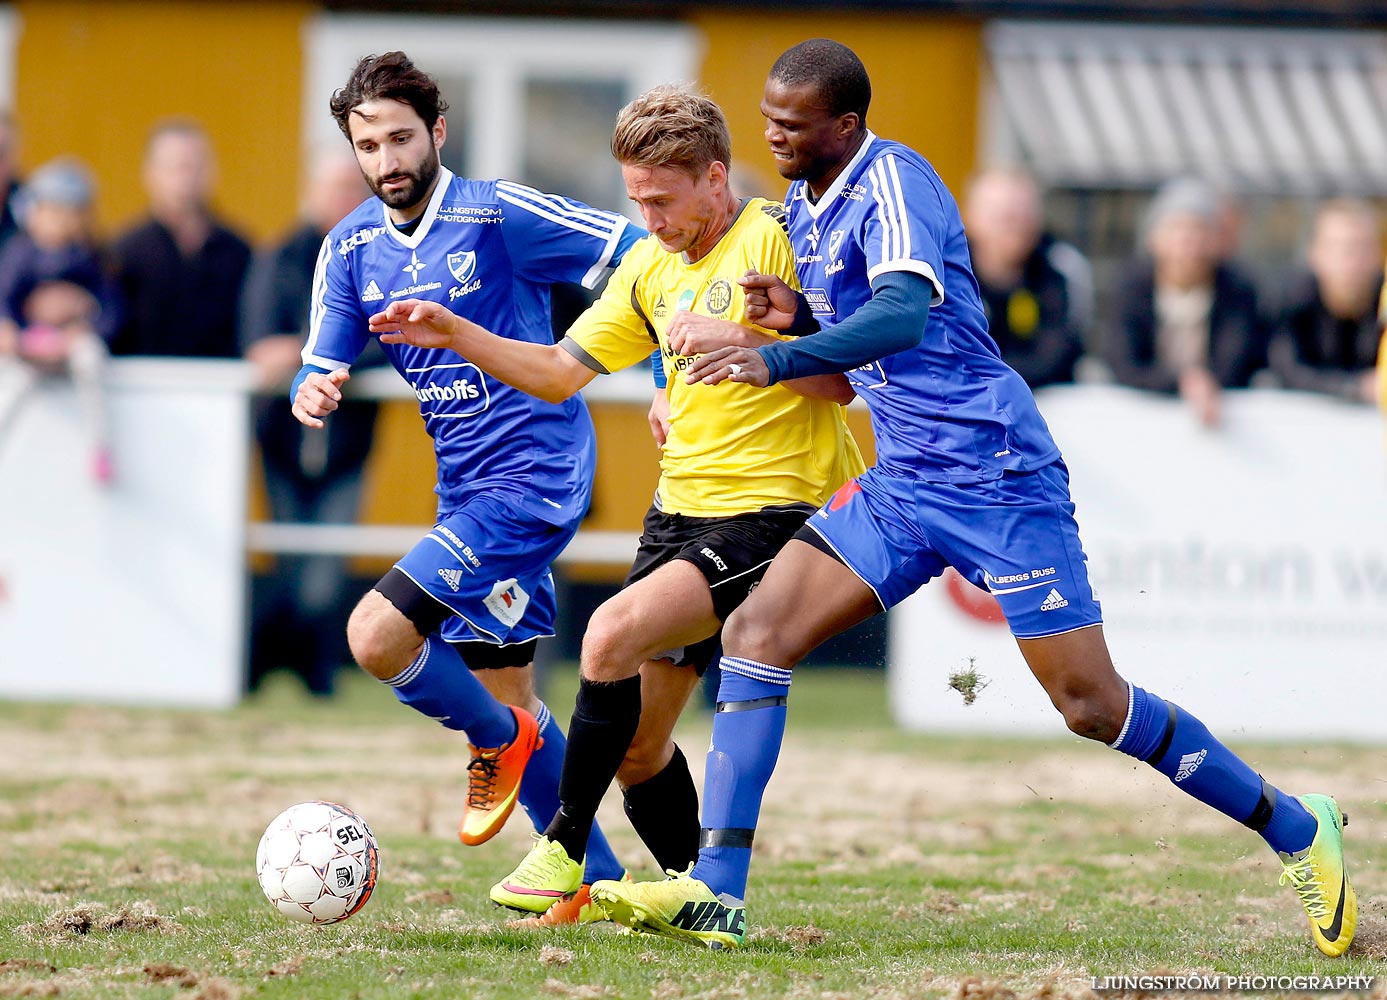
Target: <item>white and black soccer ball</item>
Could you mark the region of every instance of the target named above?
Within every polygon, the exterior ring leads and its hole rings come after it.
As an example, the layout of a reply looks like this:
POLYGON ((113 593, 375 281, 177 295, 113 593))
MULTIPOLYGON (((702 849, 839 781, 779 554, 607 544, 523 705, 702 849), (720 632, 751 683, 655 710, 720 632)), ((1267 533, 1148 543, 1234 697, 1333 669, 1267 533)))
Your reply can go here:
POLYGON ((306 923, 329 924, 345 920, 360 910, 368 900, 377 882, 379 864, 377 843, 365 821, 353 811, 335 802, 309 801, 290 806, 271 821, 259 843, 256 858, 257 879, 266 897, 284 916, 306 923))

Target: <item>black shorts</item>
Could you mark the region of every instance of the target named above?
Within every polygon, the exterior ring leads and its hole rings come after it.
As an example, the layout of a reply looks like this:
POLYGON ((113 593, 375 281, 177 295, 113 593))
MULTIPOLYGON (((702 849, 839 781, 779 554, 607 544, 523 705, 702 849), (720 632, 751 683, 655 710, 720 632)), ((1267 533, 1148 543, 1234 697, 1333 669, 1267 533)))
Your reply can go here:
MULTIPOLYGON (((724 622, 759 583, 772 559, 803 525, 816 507, 798 503, 722 517, 698 517, 663 513, 653 506, 646 515, 638 551, 623 586, 631 585, 672 560, 681 559, 695 565, 709 583, 715 615, 724 622)), ((677 666, 693 666, 701 676, 720 645, 720 633, 670 654, 677 666)))

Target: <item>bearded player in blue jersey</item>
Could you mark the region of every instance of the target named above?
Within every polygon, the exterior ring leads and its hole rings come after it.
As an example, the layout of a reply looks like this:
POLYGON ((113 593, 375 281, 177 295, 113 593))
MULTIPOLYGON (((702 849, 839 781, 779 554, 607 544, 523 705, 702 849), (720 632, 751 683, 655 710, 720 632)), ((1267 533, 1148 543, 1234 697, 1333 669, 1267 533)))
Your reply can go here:
POLYGON ((700 855, 690 874, 655 883, 598 882, 591 894, 618 923, 719 948, 740 946, 745 934, 745 890, 761 799, 781 746, 792 667, 822 641, 896 604, 950 565, 997 598, 1027 663, 1072 731, 1148 763, 1187 793, 1261 834, 1283 863, 1281 882, 1292 886, 1305 906, 1314 943, 1327 955, 1342 955, 1354 936, 1357 906, 1343 863, 1341 810, 1328 795, 1287 795, 1266 782, 1185 710, 1123 680, 1111 663, 1076 526, 1065 465, 1024 381, 1003 363, 987 329, 956 203, 931 166, 911 148, 876 137, 865 125, 871 87, 861 60, 839 43, 817 38, 785 51, 770 71, 761 106, 777 168, 791 182, 786 205, 803 298, 770 276, 748 276, 742 284, 761 293, 759 324, 783 329, 812 312, 820 332, 756 349, 729 347, 703 355, 688 371, 687 380, 715 384, 727 379, 762 386, 811 375, 843 371, 871 411, 878 463, 839 491, 777 555, 760 585, 724 625, 721 687, 706 770, 700 855))
MULTIPOLYGON (((415 392, 437 459, 438 522, 362 599, 348 620, 348 643, 362 668, 391 687, 400 702, 466 736, 470 747, 467 807, 458 833, 464 844, 482 844, 499 830, 518 800, 542 830, 556 811, 565 737, 533 690, 535 640, 553 634, 555 597, 550 565, 574 535, 589 506, 595 454, 593 423, 580 397, 548 404, 492 378, 452 351, 384 344, 385 354, 415 392)), ((477 181, 456 176, 440 164, 447 108, 434 81, 400 52, 362 58, 330 107, 376 197, 367 200, 327 235, 318 258, 303 366, 291 392, 294 414, 305 426, 321 427, 339 405, 350 367, 369 339, 368 317, 390 301, 405 298, 431 300, 503 336, 526 342, 552 344, 548 287, 557 281, 596 285, 644 233, 621 216, 506 181, 477 181)), ((623 870, 596 826, 587 844, 587 880, 622 877, 623 870)))

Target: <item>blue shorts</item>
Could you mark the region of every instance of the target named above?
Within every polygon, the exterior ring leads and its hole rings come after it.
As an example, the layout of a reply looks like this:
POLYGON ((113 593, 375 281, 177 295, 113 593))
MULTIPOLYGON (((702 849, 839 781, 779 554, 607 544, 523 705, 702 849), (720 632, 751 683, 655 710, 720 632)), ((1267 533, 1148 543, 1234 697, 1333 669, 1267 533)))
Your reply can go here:
POLYGON ((442 623, 441 634, 447 642, 479 641, 506 646, 553 634, 556 608, 555 589, 550 567, 577 531, 577 522, 559 527, 527 512, 512 499, 492 492, 471 497, 461 508, 446 515, 395 567, 408 578, 456 614, 442 623))
POLYGON ((951 566, 972 583, 989 591, 997 600, 1016 638, 1039 638, 1101 623, 1101 609, 1092 592, 1069 493, 1068 472, 1061 460, 1034 472, 1004 475, 999 481, 961 486, 892 477, 874 467, 846 485, 806 523, 848 567, 874 591, 883 608, 890 608, 951 566))

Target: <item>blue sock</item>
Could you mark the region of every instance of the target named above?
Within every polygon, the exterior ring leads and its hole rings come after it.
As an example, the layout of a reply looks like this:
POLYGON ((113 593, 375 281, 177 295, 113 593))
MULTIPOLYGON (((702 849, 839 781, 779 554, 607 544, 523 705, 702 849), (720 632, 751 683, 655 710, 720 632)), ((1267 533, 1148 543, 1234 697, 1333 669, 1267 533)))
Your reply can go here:
POLYGON ((1184 710, 1131 684, 1127 720, 1112 748, 1148 763, 1175 783, 1181 790, 1261 834, 1275 852, 1286 854, 1297 853, 1310 845, 1317 831, 1317 821, 1298 799, 1277 790, 1216 739, 1199 720, 1184 710))
POLYGON ((426 638, 418 658, 400 673, 384 681, 401 702, 450 729, 466 732, 469 742, 478 747, 497 747, 510 742, 517 735, 517 722, 509 707, 499 702, 473 674, 456 651, 435 635, 426 638))
MULTIPOLYGON (((532 754, 523 777, 518 796, 536 831, 543 833, 559 808, 558 785, 567 745, 565 734, 546 705, 542 703, 536 716, 543 745, 532 754)), ((584 883, 590 883, 601 879, 619 880, 625 872, 598 826, 594 823, 586 844, 584 883)))
POLYGON ((774 768, 783 738, 791 671, 745 659, 723 656, 720 662, 722 676, 706 768, 701 843, 698 860, 691 875, 705 882, 715 894, 725 893, 742 900, 745 896, 753 841, 763 794, 774 768))

